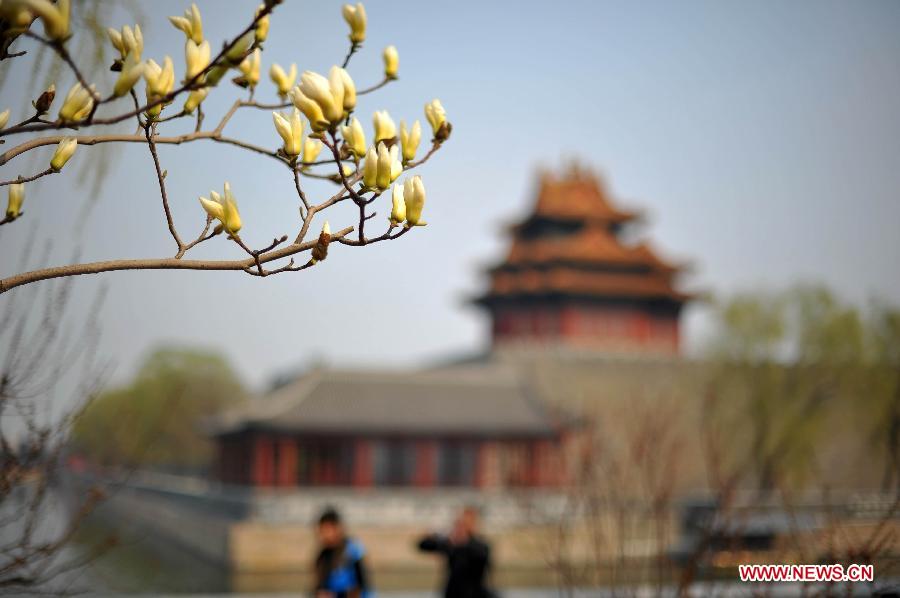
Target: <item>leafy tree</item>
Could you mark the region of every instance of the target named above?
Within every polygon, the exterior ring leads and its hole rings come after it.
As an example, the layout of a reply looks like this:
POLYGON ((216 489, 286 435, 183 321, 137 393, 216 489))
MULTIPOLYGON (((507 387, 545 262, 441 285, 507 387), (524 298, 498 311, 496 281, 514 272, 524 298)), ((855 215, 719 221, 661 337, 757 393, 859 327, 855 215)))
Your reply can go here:
MULTIPOLYGON (((729 423, 744 434, 736 434, 736 458, 751 469, 761 495, 770 492, 781 479, 800 476, 814 468, 835 414, 842 416, 858 405, 861 398, 875 401, 881 410, 890 413, 892 404, 885 404, 884 393, 875 388, 871 361, 884 362, 873 349, 873 339, 887 330, 880 322, 866 320, 856 307, 843 303, 826 288, 819 286, 797 286, 779 294, 752 293, 739 295, 720 305, 717 312, 718 336, 712 350, 716 371, 713 384, 716 390, 725 400, 720 401, 721 416, 734 418, 729 423)), ((894 434, 890 425, 873 423, 886 419, 876 415, 876 409, 868 409, 861 415, 888 447, 900 445, 900 417, 894 434)), ((845 435, 855 433, 845 427, 837 432, 845 435)))
POLYGON ((203 419, 229 406, 235 406, 246 394, 239 379, 222 356, 212 351, 182 348, 163 348, 154 352, 145 360, 131 384, 100 394, 78 418, 73 428, 73 442, 86 456, 104 465, 136 466, 183 470, 196 470, 209 466, 213 446, 200 429, 203 419))

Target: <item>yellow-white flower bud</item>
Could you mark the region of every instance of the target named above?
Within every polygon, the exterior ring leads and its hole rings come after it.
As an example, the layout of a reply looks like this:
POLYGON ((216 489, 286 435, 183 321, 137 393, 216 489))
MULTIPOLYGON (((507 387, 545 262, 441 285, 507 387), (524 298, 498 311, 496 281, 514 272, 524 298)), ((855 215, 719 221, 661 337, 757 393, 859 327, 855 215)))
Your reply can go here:
POLYGON ((294 108, 290 116, 286 117, 282 114, 277 112, 273 112, 273 120, 277 131, 283 140, 283 144, 282 148, 285 154, 290 157, 296 157, 303 151, 304 124, 298 109, 294 108))
POLYGON ((399 55, 395 46, 390 45, 385 48, 383 52, 384 71, 386 79, 396 79, 399 67, 399 55))
MULTIPOLYGON (((69 37, 70 17, 71 9, 70 0, 57 0, 55 4, 47 0, 25 0, 21 2, 23 8, 33 15, 41 18, 46 36, 55 41, 63 41, 69 37)), ((14 6, 18 2, 8 2, 14 6)))
POLYGON ((184 104, 183 109, 184 113, 188 114, 192 114, 200 104, 204 101, 208 94, 209 88, 205 87, 190 92, 184 104))
POLYGON ((330 224, 328 220, 326 220, 323 224, 323 226, 321 230, 321 234, 330 236, 331 234, 331 229, 330 224))
POLYGON ((129 54, 134 55, 136 59, 140 59, 143 49, 143 39, 141 30, 138 24, 133 29, 127 25, 122 28, 121 32, 112 28, 107 28, 107 33, 114 48, 119 51, 121 59, 125 59, 129 54))
POLYGON ((0 129, 3 129, 7 125, 11 113, 10 109, 0 112, 0 129))
POLYGON ((201 15, 197 5, 192 3, 191 7, 185 11, 184 16, 170 16, 169 19, 173 26, 184 32, 188 39, 192 40, 197 44, 203 43, 203 32, 201 15))
POLYGON ((393 186, 392 195, 392 208, 389 220, 391 224, 397 226, 406 220, 406 207, 403 195, 403 185, 397 184, 393 186))
POLYGON ((20 214, 25 195, 25 187, 24 183, 15 183, 9 185, 8 194, 8 202, 6 212, 6 218, 11 220, 17 218, 20 214))
POLYGON ((77 139, 74 137, 68 137, 60 141, 51 159, 50 166, 55 171, 60 171, 75 152, 77 145, 77 139))
POLYGON ((287 95, 295 83, 297 75, 297 68, 296 64, 292 64, 287 74, 279 64, 273 64, 270 68, 269 74, 271 79, 277 88, 279 95, 283 97, 287 95))
POLYGON ((226 59, 232 64, 236 64, 243 59, 251 46, 255 40, 255 32, 251 31, 246 34, 237 40, 237 42, 230 48, 226 54, 226 59))
POLYGON ((185 59, 186 63, 185 82, 190 81, 201 72, 209 65, 211 56, 211 48, 208 41, 204 41, 199 44, 188 38, 185 43, 185 59))
POLYGON ((405 121, 401 121, 400 132, 400 140, 402 148, 402 155, 404 163, 414 160, 421 138, 421 125, 417 119, 413 125, 411 130, 408 130, 405 121))
POLYGON ((342 8, 342 14, 345 20, 348 24, 350 28, 349 38, 353 44, 359 44, 365 41, 367 20, 365 9, 362 3, 358 3, 355 5, 345 4, 342 8))
POLYGON ((414 176, 404 181, 404 187, 403 196, 406 208, 406 216, 407 226, 425 225, 421 218, 426 196, 424 186, 420 176, 414 176))
POLYGON ((304 95, 299 86, 296 86, 288 93, 289 97, 295 106, 302 111, 309 121, 312 129, 316 132, 324 131, 328 128, 329 123, 325 117, 319 104, 304 95))
POLYGON ((348 126, 342 126, 342 134, 347 146, 351 153, 358 157, 365 155, 367 149, 364 130, 358 119, 354 117, 348 126))
POLYGON ((36 17, 29 9, 27 1, 20 0, 18 1, 10 1, 0 1, 0 18, 6 21, 11 29, 20 29, 25 30, 29 29, 36 17))
POLYGON ((381 111, 376 111, 373 116, 373 120, 375 132, 375 142, 376 146, 381 141, 393 139, 397 136, 397 132, 395 123, 386 110, 381 111))
POLYGON ((367 151, 363 169, 363 183, 365 187, 371 189, 377 187, 378 163, 378 153, 374 146, 371 146, 367 151))
POLYGON ((446 122, 446 113, 441 103, 438 99, 434 99, 429 103, 425 105, 425 114, 428 121, 432 128, 434 137, 437 138, 442 125, 446 122))
POLYGON ((399 157, 399 148, 395 143, 390 150, 391 163, 390 170, 390 176, 391 182, 395 181, 403 171, 403 167, 399 157))
POLYGON ((304 71, 300 78, 300 82, 294 91, 293 96, 294 103, 307 117, 312 122, 326 120, 325 126, 320 125, 314 130, 324 130, 330 124, 337 125, 344 117, 344 80, 339 67, 332 67, 328 80, 320 74, 310 71, 304 71), (301 98, 306 98, 317 105, 319 110, 310 110, 306 101, 301 98), (321 113, 322 117, 317 116, 316 112, 321 113))
POLYGON ((303 143, 303 161, 306 163, 311 163, 315 161, 323 148, 322 142, 316 139, 307 137, 303 143))
POLYGON ((116 97, 121 97, 128 93, 142 76, 144 72, 145 65, 133 53, 129 53, 126 57, 119 75, 115 83, 113 92, 116 97))
MULTIPOLYGON (((164 60, 163 66, 161 66, 151 59, 146 62, 144 68, 144 77, 146 84, 146 98, 148 103, 156 102, 171 92, 174 86, 174 66, 170 57, 166 56, 164 60)), ((147 110, 148 116, 155 117, 159 115, 163 107, 163 104, 157 104, 147 110)))
POLYGON ((153 100, 166 95, 171 92, 174 86, 174 66, 170 56, 166 56, 162 67, 152 59, 147 61, 144 71, 144 76, 146 83, 148 100, 151 100, 151 96, 156 96, 153 100))
POLYGON ((59 111, 59 118, 66 122, 74 122, 82 120, 90 114, 93 106, 93 99, 90 90, 84 88, 81 84, 76 82, 69 91, 59 111))
POLYGON ((254 88, 258 83, 260 79, 261 63, 261 50, 257 47, 249 56, 242 61, 239 67, 245 81, 250 88, 254 88))
POLYGON ((221 221, 223 218, 223 212, 221 196, 215 191, 211 191, 209 200, 205 197, 201 196, 199 198, 201 205, 208 215, 211 217, 221 221))
POLYGON ((242 228, 242 224, 236 201, 231 191, 230 184, 227 182, 224 183, 224 192, 222 200, 223 212, 223 218, 222 223, 225 229, 232 234, 236 233, 242 228))
POLYGON ((337 76, 340 78, 343 88, 343 107, 345 115, 354 110, 356 103, 356 91, 354 82, 347 71, 343 68, 334 66, 330 75, 332 77, 337 76))
POLYGON ((209 216, 218 220, 221 224, 223 229, 232 234, 236 233, 241 229, 242 224, 236 201, 231 192, 230 185, 227 181, 224 185, 224 195, 219 195, 216 191, 211 191, 209 199, 201 196, 199 199, 202 206, 209 216))
POLYGON ((391 183, 393 162, 391 152, 384 143, 378 143, 378 158, 377 165, 378 169, 376 181, 376 187, 382 190, 387 189, 391 183))
MULTIPOLYGON (((258 20, 255 30, 255 38, 258 43, 264 42, 267 38, 270 25, 270 17, 268 14, 258 20)), ((257 17, 265 8, 265 4, 261 4, 256 11, 257 17)))

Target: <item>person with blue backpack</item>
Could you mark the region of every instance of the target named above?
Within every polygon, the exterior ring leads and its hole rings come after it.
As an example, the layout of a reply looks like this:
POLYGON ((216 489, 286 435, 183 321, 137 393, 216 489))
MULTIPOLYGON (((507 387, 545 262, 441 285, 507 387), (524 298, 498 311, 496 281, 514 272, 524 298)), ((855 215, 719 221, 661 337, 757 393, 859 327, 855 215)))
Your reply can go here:
POLYGON ((321 548, 315 563, 315 586, 313 594, 315 598, 374 598, 374 593, 371 589, 369 576, 364 561, 364 548, 360 542, 346 536, 340 515, 335 508, 327 507, 318 518, 317 533, 321 548))

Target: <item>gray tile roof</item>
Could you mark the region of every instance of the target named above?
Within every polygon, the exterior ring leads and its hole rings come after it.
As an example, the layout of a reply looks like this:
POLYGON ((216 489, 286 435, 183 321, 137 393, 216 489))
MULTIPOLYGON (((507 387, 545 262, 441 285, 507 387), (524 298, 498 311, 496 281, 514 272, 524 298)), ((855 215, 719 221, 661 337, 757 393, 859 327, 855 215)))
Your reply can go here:
POLYGON ((218 435, 252 429, 305 433, 331 433, 421 435, 442 434, 464 436, 550 436, 556 433, 554 419, 511 370, 489 367, 455 368, 416 372, 314 371, 262 397, 255 399, 240 412, 225 415, 213 424, 211 432, 218 435))

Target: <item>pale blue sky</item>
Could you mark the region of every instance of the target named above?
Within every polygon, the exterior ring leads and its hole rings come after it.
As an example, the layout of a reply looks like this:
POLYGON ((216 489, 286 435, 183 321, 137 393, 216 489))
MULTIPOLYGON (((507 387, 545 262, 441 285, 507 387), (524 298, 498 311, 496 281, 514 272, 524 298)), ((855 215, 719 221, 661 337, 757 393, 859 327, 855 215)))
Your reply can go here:
MULTIPOLYGON (((381 48, 394 42, 401 55, 400 81, 360 103, 359 116, 369 128, 371 111, 387 108, 396 119, 422 119, 422 104, 439 96, 455 126, 452 140, 421 172, 428 190, 427 226, 400 240, 363 249, 335 247, 327 262, 312 270, 263 280, 233 273, 149 272, 108 274, 79 281, 78 298, 87 298, 104 279, 109 285, 103 347, 125 377, 142 354, 161 342, 221 347, 251 383, 316 356, 344 364, 408 365, 481 347, 486 337, 485 320, 463 302, 483 284, 477 268, 498 258, 504 246, 499 227, 530 208, 536 166, 558 167, 573 156, 603 172, 622 204, 647 210, 651 218, 645 233, 666 256, 695 262, 686 286, 721 292, 783 286, 800 280, 825 282, 856 302, 877 296, 900 304, 900 112, 900 2, 730 1, 702 2, 368 2, 369 38, 349 70, 361 87, 379 80, 381 48)), ((134 145, 115 150, 115 171, 93 203, 87 224, 77 236, 72 229, 83 206, 85 189, 73 187, 77 172, 102 156, 95 148, 80 148, 64 173, 29 186, 25 219, 0 231, 0 273, 9 274, 13 255, 36 222, 41 236, 55 239, 54 264, 66 262, 76 239, 82 239, 82 260, 169 255, 172 251, 146 146, 134 145)), ((245 239, 256 247, 296 229, 296 199, 288 173, 269 160, 204 141, 189 146, 160 148, 176 219, 185 237, 203 225, 197 196, 230 180, 243 212, 245 239)), ((277 11, 262 60, 323 72, 345 55, 347 34, 338 3, 286 1, 277 11)), ((146 9, 147 58, 171 54, 181 75, 183 37, 163 17, 181 12, 187 3, 165 0, 146 9)), ((257 2, 199 2, 213 47, 244 25, 257 2)), ((234 119, 228 133, 274 148, 278 142, 268 112, 249 112, 234 119)), ((30 74, 27 60, 18 58, 0 95, 0 109, 25 105, 17 92, 30 74)), ((216 119, 239 90, 223 84, 207 104, 208 122, 216 119)), ((3 179, 35 171, 49 151, 0 167, 3 179)), ((704 327, 703 309, 691 309, 685 320, 689 345, 700 344, 704 327)), ((220 237, 199 250, 197 256, 224 257, 239 254, 220 237)), ((352 222, 352 213, 345 208, 330 215, 335 229, 352 222)), ((273 99, 273 87, 264 81, 258 96, 273 99)))

